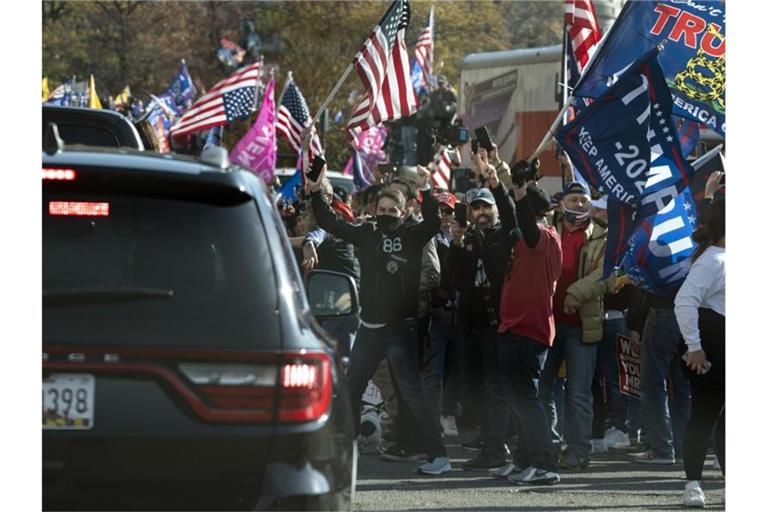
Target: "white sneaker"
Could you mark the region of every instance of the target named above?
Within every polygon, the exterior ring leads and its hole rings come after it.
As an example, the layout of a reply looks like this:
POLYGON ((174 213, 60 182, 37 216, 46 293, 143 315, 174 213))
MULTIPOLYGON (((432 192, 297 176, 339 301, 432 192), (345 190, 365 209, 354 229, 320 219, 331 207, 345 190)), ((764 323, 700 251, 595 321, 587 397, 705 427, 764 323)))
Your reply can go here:
POLYGON ((654 464, 663 464, 672 465, 676 462, 674 458, 660 458, 655 455, 652 450, 649 450, 632 455, 634 458, 635 462, 654 464))
POLYGON ((497 478, 504 479, 508 478, 512 474, 518 474, 525 470, 511 463, 499 468, 493 468, 488 470, 489 475, 497 478))
POLYGON ((456 418, 452 414, 447 416, 441 416, 440 420, 443 432, 445 436, 455 437, 459 435, 458 429, 456 423, 456 418))
POLYGON ((422 465, 417 468, 417 472, 422 474, 435 475, 439 475, 451 471, 452 467, 451 468, 450 460, 446 457, 437 457, 422 465))
POLYGON ((510 474, 507 478, 512 484, 519 485, 552 485, 557 484, 560 480, 559 474, 534 467, 529 467, 522 471, 510 474))
POLYGON ((705 496, 698 481, 691 481, 686 484, 684 493, 683 502, 684 506, 691 507, 704 508, 706 503, 705 496))
POLYGON ((610 428, 606 430, 604 437, 606 448, 610 448, 621 449, 630 447, 630 442, 629 435, 614 427, 610 427, 610 428))
POLYGON ((591 443, 592 447, 590 452, 594 454, 599 453, 605 453, 609 450, 606 443, 606 439, 591 439, 591 443))

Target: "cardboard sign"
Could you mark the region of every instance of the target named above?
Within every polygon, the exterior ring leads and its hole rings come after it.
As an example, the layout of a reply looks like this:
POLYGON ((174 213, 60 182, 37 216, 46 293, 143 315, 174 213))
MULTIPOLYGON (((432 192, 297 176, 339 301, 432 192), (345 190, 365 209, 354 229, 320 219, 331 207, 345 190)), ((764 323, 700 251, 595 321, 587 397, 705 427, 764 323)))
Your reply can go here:
POLYGON ((629 338, 618 334, 617 339, 618 366, 619 372, 619 388, 622 393, 631 397, 640 398, 640 346, 633 347, 629 338))

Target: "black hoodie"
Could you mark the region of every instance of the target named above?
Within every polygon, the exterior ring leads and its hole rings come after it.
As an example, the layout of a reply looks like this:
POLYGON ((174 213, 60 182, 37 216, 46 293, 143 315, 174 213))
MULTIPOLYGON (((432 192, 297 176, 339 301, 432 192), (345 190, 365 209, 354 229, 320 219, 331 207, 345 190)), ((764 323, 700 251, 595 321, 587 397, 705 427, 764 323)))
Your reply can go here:
POLYGON ((429 192, 423 192, 422 214, 424 221, 414 224, 402 224, 394 231, 385 233, 370 222, 359 225, 348 223, 337 216, 319 192, 312 194, 312 205, 317 224, 331 234, 356 246, 359 250, 361 319, 368 323, 391 323, 419 316, 419 294, 423 247, 440 229, 438 203, 429 192))

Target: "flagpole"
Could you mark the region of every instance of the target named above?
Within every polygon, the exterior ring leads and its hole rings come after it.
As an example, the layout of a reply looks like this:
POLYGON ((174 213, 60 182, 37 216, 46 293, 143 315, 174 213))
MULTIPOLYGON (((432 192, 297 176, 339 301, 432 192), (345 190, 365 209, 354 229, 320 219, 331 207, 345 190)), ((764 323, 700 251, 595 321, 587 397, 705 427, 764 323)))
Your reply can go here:
MULTIPOLYGON (((530 163, 543 152, 545 146, 551 141, 558 126, 561 123, 565 113, 571 105, 573 101, 573 95, 571 95, 566 103, 562 107, 556 118, 550 128, 546 133, 536 149, 527 160, 530 163)), ((574 87, 574 91, 586 75, 592 64, 596 61, 605 42, 613 29, 618 23, 615 22, 602 37, 598 44, 597 48, 592 56, 588 61, 581 73, 579 80, 574 87)))
MULTIPOLYGON (((254 93, 254 100, 252 112, 258 111, 259 101, 259 95, 263 86, 262 78, 264 73, 264 57, 261 53, 260 62, 259 73, 259 77, 254 93)), ((254 120, 250 115, 249 129, 253 124, 254 120)))
MULTIPOLYGON (((567 24, 564 20, 563 27, 563 43, 561 61, 561 85, 562 89, 559 104, 560 102, 561 109, 569 97, 568 84, 569 83, 568 76, 568 55, 567 57, 568 39, 567 24)), ((565 169, 561 164, 561 180, 563 189, 565 188, 566 182, 565 169)))
POLYGON ((350 63, 344 73, 338 81, 327 97, 321 105, 312 120, 312 125, 314 125, 320 117, 327 107, 330 102, 335 96, 338 91, 353 69, 353 65, 354 64, 350 63))

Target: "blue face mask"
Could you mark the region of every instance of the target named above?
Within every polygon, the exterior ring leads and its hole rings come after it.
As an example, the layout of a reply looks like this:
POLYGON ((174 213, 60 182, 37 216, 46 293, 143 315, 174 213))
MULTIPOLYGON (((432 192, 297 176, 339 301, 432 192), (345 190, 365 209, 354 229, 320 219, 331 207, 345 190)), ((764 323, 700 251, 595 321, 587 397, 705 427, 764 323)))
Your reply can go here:
POLYGON ((564 220, 576 227, 582 227, 589 223, 591 216, 590 211, 582 212, 574 211, 563 207, 563 216, 564 220))

